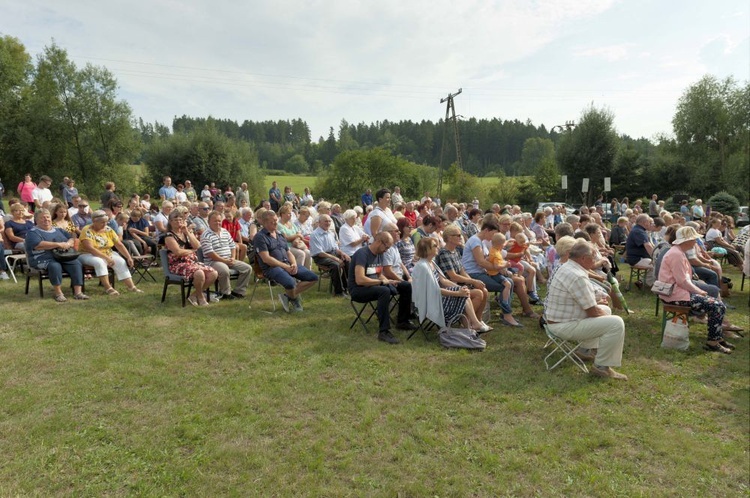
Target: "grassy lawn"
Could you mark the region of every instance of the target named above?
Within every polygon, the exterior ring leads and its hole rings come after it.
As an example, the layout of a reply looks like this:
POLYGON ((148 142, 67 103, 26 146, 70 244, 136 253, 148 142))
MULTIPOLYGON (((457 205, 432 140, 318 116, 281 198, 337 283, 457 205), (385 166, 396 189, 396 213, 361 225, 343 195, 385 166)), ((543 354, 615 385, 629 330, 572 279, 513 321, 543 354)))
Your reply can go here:
MULTIPOLYGON (((170 287, 166 303, 160 304, 161 284, 140 284, 147 293, 109 298, 96 285, 89 285, 90 302, 53 303, 49 289, 43 301, 34 293, 24 296, 22 283, 1 282, 0 375, 0 496, 224 496, 747 496, 750 491, 750 358, 747 339, 740 339, 732 356, 704 352, 705 325, 691 324, 692 348, 686 353, 662 350, 651 295, 634 290, 626 296, 638 313, 628 318, 623 372, 631 377, 627 383, 608 382, 587 376, 568 363, 548 373, 543 366, 545 335, 527 318, 523 329, 498 327, 488 335, 486 352, 447 351, 420 336, 398 346, 387 346, 358 328, 348 330, 353 317, 349 304, 313 289, 305 295, 305 313, 271 315, 267 290, 260 286, 251 310, 246 302, 224 302, 207 308, 180 308, 178 289, 170 287)), ((738 272, 729 272, 736 282, 731 321, 748 326, 748 286, 740 293, 738 272)))
POLYGON ((287 186, 292 187, 292 191, 299 195, 301 197, 303 195, 305 187, 309 187, 316 198, 315 185, 317 180, 317 176, 275 175, 265 175, 265 189, 264 191, 267 195, 267 189, 269 189, 274 180, 278 182, 278 186, 283 195, 284 187, 287 186))

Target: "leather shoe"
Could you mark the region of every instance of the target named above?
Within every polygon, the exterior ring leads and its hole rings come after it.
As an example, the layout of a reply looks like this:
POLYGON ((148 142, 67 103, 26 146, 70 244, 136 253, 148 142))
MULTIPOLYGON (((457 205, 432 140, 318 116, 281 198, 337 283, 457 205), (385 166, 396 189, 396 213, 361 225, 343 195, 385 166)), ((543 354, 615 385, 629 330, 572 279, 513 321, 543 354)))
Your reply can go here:
POLYGON ((245 296, 234 291, 232 291, 231 294, 234 298, 241 299, 245 298, 245 296))
POLYGON ((590 370, 591 374, 600 377, 604 378, 608 378, 627 381, 629 377, 616 371, 610 367, 601 367, 594 365, 590 370))
POLYGON ((385 330, 387 331, 383 331, 379 332, 378 336, 378 340, 391 344, 398 344, 400 341, 395 337, 392 334, 389 330, 385 330))
POLYGON ((586 352, 578 350, 577 350, 573 352, 579 359, 585 362, 588 361, 593 361, 597 355, 590 351, 586 352))
POLYGON ((418 327, 416 326, 412 323, 408 321, 397 324, 396 328, 400 330, 405 330, 412 331, 417 329, 418 327))

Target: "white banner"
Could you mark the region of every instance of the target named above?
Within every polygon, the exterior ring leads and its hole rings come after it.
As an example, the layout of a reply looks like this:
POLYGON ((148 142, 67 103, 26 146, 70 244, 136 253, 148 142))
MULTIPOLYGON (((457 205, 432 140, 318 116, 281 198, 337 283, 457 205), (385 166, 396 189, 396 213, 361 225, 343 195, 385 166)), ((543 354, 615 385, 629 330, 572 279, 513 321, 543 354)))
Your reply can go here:
POLYGON ((609 177, 605 177, 604 180, 604 192, 608 192, 611 191, 611 178, 609 177))
POLYGON ((589 178, 584 178, 582 182, 582 192, 588 192, 589 188, 589 178))
POLYGON ((567 175, 562 175, 561 180, 562 184, 561 188, 564 190, 567 190, 568 186, 567 185, 567 175))

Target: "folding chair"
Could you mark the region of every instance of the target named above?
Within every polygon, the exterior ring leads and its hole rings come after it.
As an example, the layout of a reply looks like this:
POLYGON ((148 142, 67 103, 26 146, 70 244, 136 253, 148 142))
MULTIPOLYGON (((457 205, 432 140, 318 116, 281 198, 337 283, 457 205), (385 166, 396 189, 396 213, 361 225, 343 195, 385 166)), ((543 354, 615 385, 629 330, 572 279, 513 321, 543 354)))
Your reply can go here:
POLYGON ((434 329, 439 330, 439 326, 432 321, 428 318, 425 318, 413 332, 407 337, 407 341, 411 339, 417 332, 422 331, 425 338, 425 340, 429 340, 428 332, 434 329))
POLYGON ((149 271, 154 259, 154 255, 141 255, 139 256, 131 256, 133 260, 134 264, 133 268, 134 272, 134 282, 136 285, 141 282, 144 278, 148 277, 156 284, 156 279, 149 271), (137 276, 137 281, 135 278, 137 276))
POLYGON ((7 269, 15 283, 17 283, 17 279, 15 275, 15 271, 16 265, 20 263, 22 268, 27 261, 27 257, 25 253, 15 250, 4 250, 4 255, 7 269))
POLYGON ((331 293, 333 292, 333 280, 331 271, 330 267, 323 265, 319 265, 316 263, 318 270, 318 291, 320 292, 321 288, 321 284, 323 279, 328 279, 329 283, 328 288, 328 292, 331 293))
POLYGON ((272 311, 260 310, 269 313, 274 313, 276 310, 276 302, 273 293, 272 287, 275 283, 263 276, 258 260, 259 256, 256 254, 252 261, 254 284, 249 303, 249 308, 252 309, 252 304, 257 287, 259 283, 267 283, 271 302, 273 307, 272 311))
POLYGON ((350 305, 354 311, 356 315, 354 321, 350 324, 349 330, 354 329, 355 324, 359 321, 363 328, 366 334, 370 332, 367 328, 367 323, 375 316, 377 312, 377 308, 373 303, 377 301, 368 301, 364 303, 358 303, 352 300, 349 300, 350 305), (365 321, 363 318, 363 314, 368 308, 371 310, 369 315, 365 321), (361 305, 358 310, 357 304, 361 305))
POLYGON ((644 282, 648 271, 652 269, 651 264, 641 264, 637 263, 631 266, 629 279, 628 286, 625 290, 630 291, 632 286, 633 277, 635 276, 637 281, 644 282))
POLYGON ((585 363, 575 354, 575 350, 579 347, 580 342, 575 343, 571 341, 560 338, 550 331, 548 325, 544 324, 544 329, 548 338, 545 348, 552 344, 556 347, 544 358, 544 362, 548 371, 554 369, 566 359, 570 359, 575 365, 585 373, 588 373, 589 371, 585 363), (558 351, 562 356, 554 364, 550 365, 552 358, 558 351))

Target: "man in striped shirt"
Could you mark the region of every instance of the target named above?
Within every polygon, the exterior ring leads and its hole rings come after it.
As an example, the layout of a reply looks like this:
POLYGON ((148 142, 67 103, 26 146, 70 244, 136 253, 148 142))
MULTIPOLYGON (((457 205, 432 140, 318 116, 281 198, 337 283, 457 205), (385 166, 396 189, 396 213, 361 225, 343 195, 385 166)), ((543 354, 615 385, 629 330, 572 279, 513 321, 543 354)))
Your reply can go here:
POLYGON ((252 275, 252 267, 247 263, 236 259, 237 247, 229 232, 220 225, 224 214, 218 211, 214 211, 209 214, 208 221, 209 228, 202 233, 201 240, 201 247, 205 263, 217 270, 218 276, 220 298, 228 300, 245 297, 246 289, 252 275), (232 290, 230 283, 230 270, 234 270, 239 273, 235 290, 232 290))

